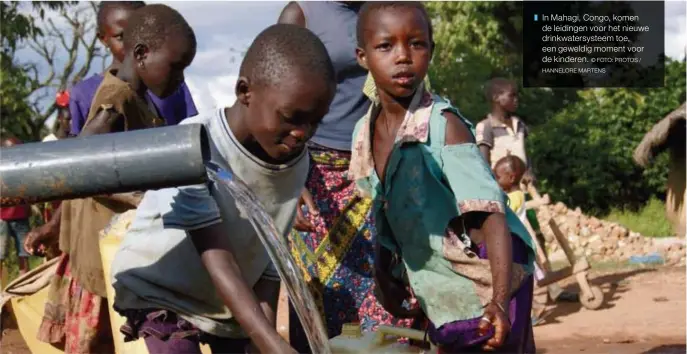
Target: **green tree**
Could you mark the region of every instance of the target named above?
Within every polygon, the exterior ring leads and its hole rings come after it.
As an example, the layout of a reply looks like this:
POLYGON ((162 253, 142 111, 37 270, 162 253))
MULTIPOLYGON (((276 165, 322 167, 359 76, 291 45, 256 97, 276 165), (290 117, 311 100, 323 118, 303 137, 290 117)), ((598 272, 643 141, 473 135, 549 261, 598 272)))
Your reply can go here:
MULTIPOLYGON (((483 90, 484 85, 489 79, 499 76, 512 79, 521 86, 523 36, 522 31, 522 2, 469 2, 426 2, 426 6, 432 19, 436 46, 430 71, 430 81, 440 94, 450 99, 458 107, 465 117, 475 123, 482 119, 491 109, 483 90)), ((562 108, 578 99, 575 89, 562 89, 533 88, 520 91, 520 107, 518 113, 530 125, 537 125, 544 122, 562 108)))
MULTIPOLYGON (((685 100, 685 62, 666 60, 666 87, 653 89, 564 89, 528 88, 520 91, 520 107, 517 114, 525 119, 532 132, 528 144, 528 154, 532 157, 542 191, 550 193, 555 200, 574 206, 581 206, 588 212, 603 214, 612 207, 638 207, 652 196, 661 197, 664 192, 667 157, 643 171, 632 162, 632 151, 645 133, 657 121, 685 100)), ((522 2, 427 2, 426 6, 432 19, 436 46, 430 71, 430 78, 434 89, 451 100, 469 120, 475 123, 482 119, 490 109, 482 89, 485 82, 495 76, 508 77, 521 85, 523 38, 522 2)), ((587 12, 632 14, 635 8, 610 2, 593 3, 580 2, 567 4, 579 13, 587 12)), ((647 75, 642 72, 630 72, 635 83, 647 75)))
POLYGON ((0 28, 2 35, 2 48, 0 62, 0 113, 2 120, 1 135, 12 135, 26 141, 38 141, 45 132, 45 122, 55 112, 56 108, 51 101, 56 91, 68 88, 74 83, 82 79, 90 70, 95 58, 105 59, 105 55, 97 45, 95 30, 96 3, 90 2, 82 3, 67 1, 30 3, 2 1, 0 11, 0 28), (39 61, 18 60, 17 53, 21 48, 33 51, 39 61), (46 16, 46 10, 51 10, 57 14, 56 20, 46 16))
POLYGON ((665 87, 650 89, 587 89, 579 92, 579 101, 563 109, 550 120, 534 129, 528 143, 529 152, 534 162, 542 189, 551 194, 552 198, 572 206, 579 206, 592 213, 603 214, 613 207, 636 209, 653 196, 664 197, 667 169, 667 155, 660 156, 657 162, 644 171, 631 160, 633 151, 644 135, 655 123, 685 101, 685 62, 667 59, 665 87))

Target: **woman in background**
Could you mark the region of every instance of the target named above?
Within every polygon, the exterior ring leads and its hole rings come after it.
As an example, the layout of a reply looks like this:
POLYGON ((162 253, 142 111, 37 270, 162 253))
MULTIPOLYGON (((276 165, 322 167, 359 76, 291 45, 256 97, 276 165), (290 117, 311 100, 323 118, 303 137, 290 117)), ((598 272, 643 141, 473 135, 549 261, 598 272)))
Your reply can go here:
MULTIPOLYGON (((368 72, 357 64, 355 55, 356 43, 356 26, 359 10, 364 2, 290 2, 283 10, 278 21, 305 27, 317 35, 325 45, 335 68, 337 79, 336 93, 330 108, 309 144, 311 159, 311 170, 300 202, 294 230, 289 239, 292 255, 301 269, 319 308, 320 313, 324 314, 329 337, 340 335, 344 323, 359 322, 363 330, 372 330, 382 323, 408 327, 410 320, 396 320, 378 303, 373 293, 373 247, 375 240, 375 230, 369 219, 370 201, 354 194, 354 186, 347 178, 353 129, 357 121, 364 116, 370 105, 370 100, 363 91, 368 72)), ((300 352, 308 352, 307 340, 293 308, 290 308, 289 331, 291 345, 300 352)))

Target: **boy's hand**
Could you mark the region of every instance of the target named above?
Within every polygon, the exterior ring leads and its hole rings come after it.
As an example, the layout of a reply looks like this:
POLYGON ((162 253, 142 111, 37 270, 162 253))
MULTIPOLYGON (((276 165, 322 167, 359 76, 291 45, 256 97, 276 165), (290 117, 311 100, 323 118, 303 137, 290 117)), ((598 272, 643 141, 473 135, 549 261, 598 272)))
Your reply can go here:
POLYGON ((487 351, 492 351, 502 346, 507 336, 511 329, 510 323, 508 317, 500 307, 493 303, 490 303, 485 307, 484 314, 479 324, 479 334, 484 336, 492 325, 494 328, 494 336, 491 338, 484 344, 483 349, 487 351))
POLYGON ((33 229, 26 235, 26 237, 23 246, 25 251, 30 254, 36 256, 44 256, 50 244, 55 242, 59 235, 59 228, 57 223, 49 222, 41 226, 33 229))
POLYGON ((315 227, 308 219, 304 214, 303 210, 303 206, 307 206, 309 214, 314 215, 319 215, 319 210, 316 205, 313 199, 311 194, 306 187, 304 188, 299 199, 297 206, 297 213, 296 218, 294 223, 294 227, 297 231, 306 232, 315 232, 315 227))

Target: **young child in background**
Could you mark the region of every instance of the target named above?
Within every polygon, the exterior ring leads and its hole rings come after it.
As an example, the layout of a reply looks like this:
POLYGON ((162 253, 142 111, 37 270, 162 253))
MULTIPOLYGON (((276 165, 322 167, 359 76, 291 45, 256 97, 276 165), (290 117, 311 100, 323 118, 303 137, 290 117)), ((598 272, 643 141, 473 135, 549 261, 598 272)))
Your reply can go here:
MULTIPOLYGON (((145 6, 144 1, 102 1, 99 5, 97 16, 97 34, 100 41, 112 54, 112 62, 105 72, 96 74, 76 84, 71 90, 71 99, 69 105, 69 110, 71 114, 71 135, 78 135, 86 122, 95 93, 103 80, 106 73, 120 65, 124 59, 125 55, 123 40, 124 31, 132 14, 135 10, 145 6)), ((197 111, 191 95, 186 84, 182 82, 176 91, 167 97, 162 98, 151 92, 147 92, 147 98, 155 108, 155 113, 165 120, 166 125, 174 125, 183 119, 196 115, 197 111)))
POLYGON ((526 166, 523 160, 514 155, 507 155, 496 162, 494 169, 494 173, 497 181, 502 190, 507 193, 509 200, 509 206, 523 222, 526 220, 525 209, 525 194, 520 187, 521 180, 526 170, 526 166))
MULTIPOLYGON (((57 109, 57 123, 55 129, 54 128, 55 133, 50 135, 42 140, 44 142, 48 141, 65 139, 69 137, 71 118, 71 114, 69 110, 70 95, 69 91, 64 90, 56 93, 55 105, 57 109)), ((44 223, 49 223, 52 219, 55 211, 59 208, 60 201, 46 202, 43 214, 44 223)))
MULTIPOLYGON (((31 230, 27 235, 22 248, 29 254, 50 259, 59 255, 58 239, 59 233, 59 228, 57 222, 62 214, 59 214, 60 200, 43 203, 42 214, 43 224, 31 230)), ((69 137, 70 122, 69 103, 70 96, 69 91, 60 91, 56 93, 55 106, 57 109, 57 120, 53 133, 45 137, 42 141, 43 142, 65 139, 69 137)))
MULTIPOLYGON (((214 353, 243 353, 250 342, 262 353, 294 352, 276 331, 275 318, 280 279, 265 249, 248 219, 239 210, 232 194, 217 181, 205 184, 146 192, 112 265, 113 286, 116 293, 114 308, 128 319, 122 330, 127 341, 143 337, 150 353, 200 353, 200 342, 208 343, 214 353)), ((265 207, 284 237, 290 232, 296 212, 296 206, 308 174, 309 162, 305 145, 326 113, 335 93, 336 77, 325 47, 313 33, 299 26, 281 24, 271 26, 259 34, 246 53, 235 88, 236 101, 233 106, 214 110, 186 120, 182 124, 202 124, 207 128, 211 149, 211 161, 234 174, 248 185, 265 207)))
POLYGON ((508 155, 514 155, 520 158, 529 167, 525 146, 525 142, 529 132, 527 127, 521 119, 514 115, 518 107, 518 91, 514 81, 503 78, 495 78, 486 83, 485 94, 491 105, 491 111, 484 120, 480 121, 476 127, 476 139, 481 153, 492 168, 502 158, 508 155))
POLYGON ((45 137, 42 142, 67 138, 69 136, 71 124, 71 115, 69 109, 70 95, 70 91, 57 91, 54 106, 55 104, 57 115, 57 120, 52 133, 45 137))
MULTIPOLYGON (((485 89, 486 98, 491 104, 491 111, 486 118, 477 124, 476 131, 476 140, 482 154, 492 168, 502 158, 508 155, 515 155, 525 162, 527 168, 522 179, 521 188, 537 193, 533 186, 535 179, 530 161, 527 156, 526 147, 526 141, 529 134, 529 129, 522 120, 515 115, 518 105, 518 92, 516 82, 503 78, 495 78, 487 82, 485 89)), ((545 249, 545 239, 540 230, 535 210, 531 207, 526 207, 525 213, 527 219, 535 231, 536 240, 544 251, 545 249)), ((556 300, 576 302, 580 299, 576 294, 563 291, 559 285, 553 284, 548 287, 552 299, 556 300)), ((538 202, 531 199, 529 194, 525 193, 526 200, 536 203, 538 202)))
MULTIPOLYGON (((65 353, 110 353, 114 351, 109 319, 104 278, 98 243, 99 233, 109 222, 113 215, 136 207, 141 198, 141 193, 125 193, 97 197, 62 201, 59 244, 62 252, 56 275, 53 279, 39 335, 40 340, 53 343, 66 339, 65 353)), ((192 29, 180 14, 168 6, 157 4, 143 7, 135 11, 130 20, 124 35, 124 58, 121 65, 107 72, 94 97, 87 122, 80 135, 89 135, 148 128, 163 124, 146 100, 146 91, 150 90, 159 97, 167 97, 177 90, 183 79, 183 71, 192 61, 196 51, 196 39, 192 29)))
MULTIPOLYGON (((0 278, 2 274, 3 263, 9 252, 9 246, 12 238, 14 241, 15 249, 18 260, 20 274, 25 274, 29 269, 28 254, 23 247, 26 236, 30 229, 29 219, 31 215, 31 207, 28 205, 16 205, 18 206, 0 208, 0 278)), ((22 143, 18 138, 10 137, 2 140, 1 144, 3 148, 11 147, 22 143)), ((2 285, 6 285, 4 281, 2 285)))
POLYGON ((433 49, 431 22, 422 4, 414 2, 379 2, 363 4, 358 22, 358 61, 372 73, 378 91, 379 103, 374 103, 367 116, 360 120, 356 128, 349 177, 355 180, 361 193, 372 198, 378 236, 375 260, 375 274, 381 302, 392 314, 411 316, 416 314, 404 305, 411 296, 400 279, 406 276, 412 290, 429 322, 428 332, 430 340, 439 346, 442 352, 461 352, 484 349, 498 349, 505 352, 535 353, 530 318, 533 286, 532 269, 534 254, 531 239, 516 215, 507 208, 505 198, 475 143, 470 124, 447 101, 426 91, 422 81, 427 72, 433 49), (404 267, 393 267, 395 259, 401 258, 404 267))
MULTIPOLYGON (((499 184, 503 190, 507 193, 509 200, 509 206, 522 222, 532 237, 538 232, 530 222, 529 217, 526 212, 540 206, 540 202, 548 203, 548 195, 543 196, 542 201, 527 201, 526 196, 520 185, 521 180, 527 168, 524 162, 519 157, 512 155, 508 155, 497 161, 494 167, 494 173, 499 184)), ((536 325, 543 321, 543 315, 546 309, 545 304, 536 301, 533 301, 532 318, 532 325, 536 325)), ((538 263, 535 263, 535 279, 541 279, 544 275, 538 263)), ((541 249, 540 260, 546 260, 546 255, 541 249)))
MULTIPOLYGON (((125 55, 123 39, 124 31, 133 12, 145 6, 144 1, 104 1, 99 4, 97 16, 97 34, 100 41, 112 54, 112 61, 105 73, 118 67, 124 59, 125 55)), ((76 84, 68 94, 68 111, 63 113, 69 117, 68 136, 77 136, 81 131, 89 115, 92 102, 96 92, 105 77, 104 73, 98 73, 76 84)), ((174 125, 183 119, 197 114, 196 108, 186 85, 182 83, 176 91, 168 97, 161 98, 148 91, 146 98, 154 108, 154 114, 158 115, 169 125, 174 125)), ((28 250, 38 249, 58 236, 60 231, 61 209, 58 205, 53 211, 53 221, 45 224, 31 232, 29 241, 26 245, 28 250)))

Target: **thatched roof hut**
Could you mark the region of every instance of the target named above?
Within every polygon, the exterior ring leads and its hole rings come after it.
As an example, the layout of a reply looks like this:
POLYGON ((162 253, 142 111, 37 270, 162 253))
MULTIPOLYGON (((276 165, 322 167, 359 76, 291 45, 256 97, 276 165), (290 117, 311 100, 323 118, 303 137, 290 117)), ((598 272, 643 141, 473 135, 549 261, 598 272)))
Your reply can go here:
POLYGON ((677 145, 681 144, 683 146, 674 146, 684 151, 684 140, 686 125, 686 103, 683 103, 680 107, 669 114, 656 124, 644 137, 639 145, 634 152, 634 159, 636 163, 643 167, 647 167, 655 156, 666 149, 671 147, 671 145, 677 145))
POLYGON ((666 210, 666 216, 670 220, 677 235, 684 238, 687 227, 687 220, 685 210, 685 202, 687 198, 686 177, 686 144, 687 134, 686 105, 684 102, 679 108, 669 114, 654 126, 644 137, 634 153, 634 159, 639 165, 644 167, 648 166, 654 157, 663 151, 670 150, 670 163, 667 181, 666 210))

